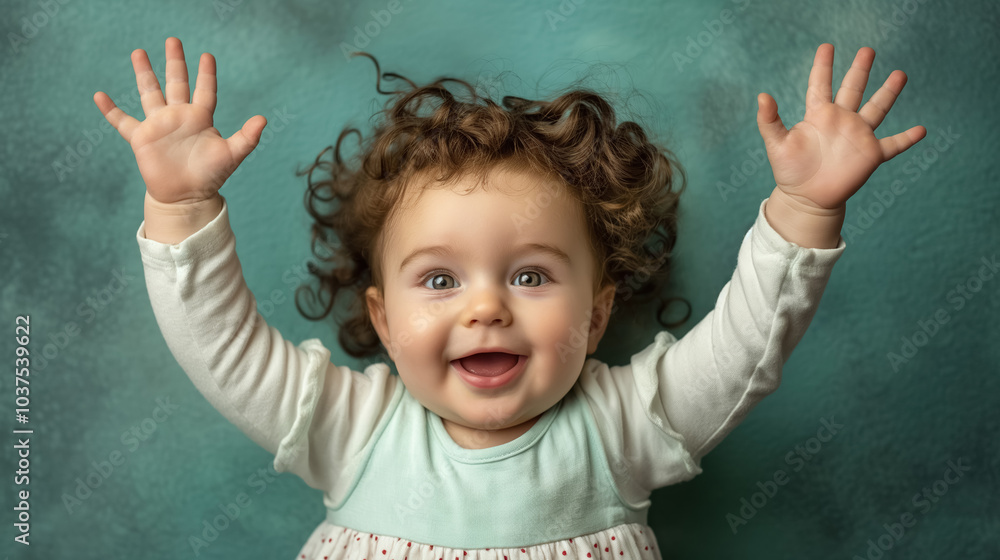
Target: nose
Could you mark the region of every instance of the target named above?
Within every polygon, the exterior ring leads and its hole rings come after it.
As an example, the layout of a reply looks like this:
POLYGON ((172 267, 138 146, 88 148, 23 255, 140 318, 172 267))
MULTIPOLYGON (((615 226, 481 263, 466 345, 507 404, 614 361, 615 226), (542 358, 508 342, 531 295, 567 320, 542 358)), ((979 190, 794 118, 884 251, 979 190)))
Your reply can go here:
POLYGON ((512 314, 503 299, 491 288, 485 288, 471 295, 471 299, 463 311, 461 318, 461 322, 463 326, 471 327, 475 325, 488 326, 508 326, 512 321, 512 314))

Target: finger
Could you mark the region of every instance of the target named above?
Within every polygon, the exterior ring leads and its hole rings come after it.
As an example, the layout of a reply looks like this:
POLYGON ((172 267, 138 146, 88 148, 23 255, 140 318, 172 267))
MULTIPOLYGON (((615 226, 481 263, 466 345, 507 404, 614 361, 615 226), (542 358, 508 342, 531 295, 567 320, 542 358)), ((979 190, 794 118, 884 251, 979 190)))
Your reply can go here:
POLYGON ((861 103, 867 83, 875 54, 874 50, 869 47, 863 47, 858 52, 837 93, 835 103, 840 106, 856 112, 861 103))
POLYGON ((166 104, 183 104, 189 102, 190 89, 188 81, 188 73, 181 41, 175 37, 168 37, 165 42, 166 56, 166 104))
POLYGON ((859 115, 871 126, 874 131, 881 123, 905 85, 908 79, 905 73, 899 69, 890 74, 883 85, 869 100, 859 111, 859 115))
POLYGON ((195 90, 193 96, 193 103, 199 105, 203 106, 208 109, 210 113, 214 113, 216 105, 217 82, 216 75, 216 66, 214 57, 208 53, 203 53, 199 62, 199 67, 195 90))
POLYGON ((825 43, 818 46, 808 81, 808 86, 806 94, 806 109, 808 110, 822 103, 828 103, 832 101, 832 68, 834 49, 833 44, 825 43))
POLYGON ((757 121, 760 133, 767 147, 771 147, 780 144, 788 133, 788 132, 778 114, 776 101, 767 93, 760 93, 757 98, 758 102, 758 106, 757 121))
POLYGON ((148 117, 157 110, 165 105, 164 99, 156 76, 152 69, 146 52, 142 49, 137 49, 133 52, 131 57, 136 78, 137 87, 145 116, 148 117))
POLYGON ((887 161, 911 147, 926 136, 926 128, 918 125, 898 134, 884 138, 879 141, 883 156, 883 160, 887 161))
POLYGON ((267 122, 265 117, 261 115, 256 115, 247 121, 240 130, 227 139, 227 143, 235 160, 237 165, 257 146, 263 130, 267 122))
POLYGON ((139 121, 125 113, 124 111, 117 107, 107 94, 103 92, 97 92, 94 96, 94 102, 107 120, 118 132, 125 140, 130 142, 131 135, 135 128, 139 125, 139 121))

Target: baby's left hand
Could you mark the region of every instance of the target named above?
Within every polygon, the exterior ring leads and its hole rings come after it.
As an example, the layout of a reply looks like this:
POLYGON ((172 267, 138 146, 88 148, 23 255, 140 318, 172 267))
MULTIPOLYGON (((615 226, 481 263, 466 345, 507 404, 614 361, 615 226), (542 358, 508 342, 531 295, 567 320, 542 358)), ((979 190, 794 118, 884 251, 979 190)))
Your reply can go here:
POLYGON ((832 100, 832 77, 833 45, 824 43, 817 49, 807 88, 805 119, 790 129, 785 128, 778 114, 776 101, 767 93, 759 94, 757 120, 777 186, 783 192, 804 205, 826 210, 839 209, 858 191, 879 165, 908 149, 927 135, 924 126, 915 126, 904 132, 881 139, 875 138, 874 131, 882 121, 906 83, 906 74, 897 69, 858 112, 875 54, 873 49, 866 47, 859 50, 837 93, 836 100, 832 100))

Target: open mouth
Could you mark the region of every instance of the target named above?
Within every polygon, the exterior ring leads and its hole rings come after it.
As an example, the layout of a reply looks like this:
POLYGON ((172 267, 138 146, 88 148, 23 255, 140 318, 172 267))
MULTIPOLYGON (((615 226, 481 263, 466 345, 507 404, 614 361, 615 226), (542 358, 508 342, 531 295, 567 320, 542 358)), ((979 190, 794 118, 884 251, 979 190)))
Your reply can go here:
POLYGON ((477 353, 464 358, 453 360, 450 365, 470 387, 483 390, 492 390, 507 386, 515 382, 525 372, 528 357, 524 355, 518 355, 500 352, 477 353))
POLYGON ((518 355, 499 352, 489 352, 476 354, 457 360, 465 370, 472 374, 487 377, 494 377, 505 373, 514 367, 518 362, 518 355))

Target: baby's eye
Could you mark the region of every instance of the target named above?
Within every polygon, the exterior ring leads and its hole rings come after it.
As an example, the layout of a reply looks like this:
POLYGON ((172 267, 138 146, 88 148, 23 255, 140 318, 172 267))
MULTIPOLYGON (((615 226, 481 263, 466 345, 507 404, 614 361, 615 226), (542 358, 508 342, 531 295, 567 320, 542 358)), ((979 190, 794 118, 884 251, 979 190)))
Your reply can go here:
POLYGON ((447 274, 436 274, 429 278, 427 282, 424 283, 425 286, 433 290, 441 290, 453 288, 455 287, 455 283, 454 278, 447 274), (427 285, 431 283, 431 287, 427 285))
POLYGON ((543 284, 543 283, 548 280, 542 281, 548 277, 538 271, 529 270, 520 273, 515 280, 516 285, 520 285, 530 287, 536 287, 543 284))

